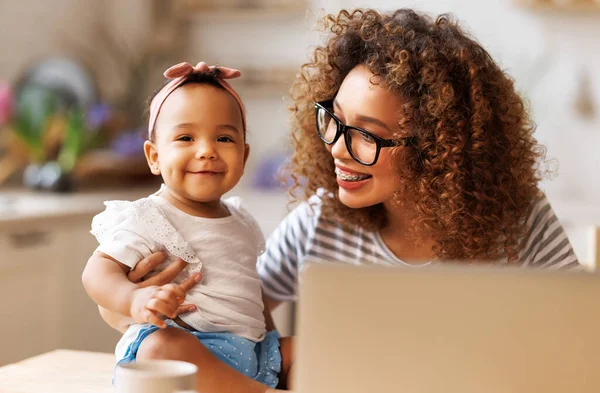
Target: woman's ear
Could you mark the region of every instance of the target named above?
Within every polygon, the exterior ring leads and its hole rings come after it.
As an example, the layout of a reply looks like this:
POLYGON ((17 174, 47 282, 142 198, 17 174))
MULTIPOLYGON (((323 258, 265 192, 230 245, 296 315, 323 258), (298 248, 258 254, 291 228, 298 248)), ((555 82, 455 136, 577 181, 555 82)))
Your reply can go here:
POLYGON ((154 175, 159 175, 161 174, 159 166, 158 157, 158 153, 154 144, 152 141, 147 140, 144 144, 144 151, 149 167, 151 171, 154 175))

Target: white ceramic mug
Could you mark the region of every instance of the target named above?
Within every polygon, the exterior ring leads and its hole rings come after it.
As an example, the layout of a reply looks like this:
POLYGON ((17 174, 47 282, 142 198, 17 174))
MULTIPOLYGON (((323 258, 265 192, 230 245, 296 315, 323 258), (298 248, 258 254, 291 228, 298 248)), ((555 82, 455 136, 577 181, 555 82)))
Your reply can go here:
POLYGON ((120 365, 115 369, 115 389, 116 393, 172 393, 177 391, 194 390, 196 387, 196 381, 197 367, 190 363, 182 361, 166 360, 155 360, 153 361, 142 361, 120 365))

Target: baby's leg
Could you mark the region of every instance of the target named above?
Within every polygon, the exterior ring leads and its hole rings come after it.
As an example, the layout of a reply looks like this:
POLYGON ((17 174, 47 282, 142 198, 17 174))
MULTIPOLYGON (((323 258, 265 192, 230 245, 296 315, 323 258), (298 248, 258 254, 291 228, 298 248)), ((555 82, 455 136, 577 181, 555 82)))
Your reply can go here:
POLYGON ((290 390, 292 389, 293 377, 293 366, 295 358, 294 351, 294 337, 284 337, 280 339, 280 351, 282 360, 282 364, 280 376, 280 382, 279 387, 290 390))
POLYGON ((196 389, 202 392, 213 393, 261 393, 273 391, 266 386, 238 372, 218 359, 193 335, 179 328, 168 327, 156 331, 143 340, 137 353, 137 360, 161 359, 186 361, 194 364, 198 367, 197 384, 196 389))

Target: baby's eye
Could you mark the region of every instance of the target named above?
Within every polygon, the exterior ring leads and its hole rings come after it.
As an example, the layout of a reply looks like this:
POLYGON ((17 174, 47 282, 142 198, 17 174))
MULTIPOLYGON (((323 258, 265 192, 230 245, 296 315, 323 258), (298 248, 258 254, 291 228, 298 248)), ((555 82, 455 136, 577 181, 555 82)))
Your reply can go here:
POLYGON ((229 143, 230 142, 234 142, 234 141, 231 137, 227 136, 222 136, 217 139, 218 142, 225 142, 229 143))
POLYGON ((177 140, 178 141, 191 142, 193 140, 191 136, 187 135, 185 135, 178 137, 177 140))

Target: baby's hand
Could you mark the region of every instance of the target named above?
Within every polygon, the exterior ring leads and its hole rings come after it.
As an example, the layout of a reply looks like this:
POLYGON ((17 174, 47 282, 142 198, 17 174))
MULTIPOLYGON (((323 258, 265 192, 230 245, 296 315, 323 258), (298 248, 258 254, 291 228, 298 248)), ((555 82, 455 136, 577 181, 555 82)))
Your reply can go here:
POLYGON ((186 293, 198 283, 203 278, 199 274, 191 277, 179 285, 173 283, 160 286, 150 286, 138 289, 134 291, 131 303, 130 311, 132 316, 136 323, 150 323, 164 329, 167 325, 163 319, 164 317, 173 318, 177 316, 179 308, 185 299, 186 293))

